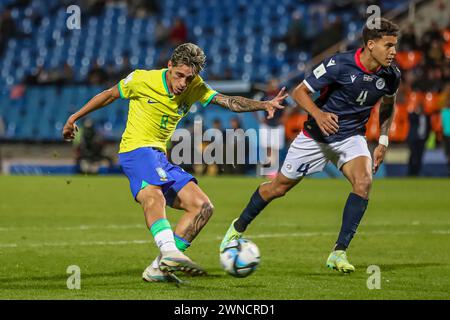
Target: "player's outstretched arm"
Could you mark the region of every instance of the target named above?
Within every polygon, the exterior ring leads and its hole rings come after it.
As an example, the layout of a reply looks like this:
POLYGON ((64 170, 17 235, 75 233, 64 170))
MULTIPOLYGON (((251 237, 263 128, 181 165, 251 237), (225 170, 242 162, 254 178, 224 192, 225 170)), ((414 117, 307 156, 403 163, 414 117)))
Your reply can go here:
POLYGON ((220 106, 228 109, 234 112, 248 112, 261 110, 265 110, 268 114, 267 118, 269 119, 273 117, 276 109, 284 109, 284 106, 281 105, 282 101, 289 95, 285 91, 285 86, 279 92, 276 97, 271 100, 267 101, 259 101, 239 96, 227 96, 219 93, 215 96, 211 102, 220 106))
POLYGON ((67 121, 63 128, 62 134, 65 140, 73 140, 75 137, 75 133, 78 129, 75 123, 78 119, 80 119, 86 115, 107 105, 111 103, 121 96, 120 95, 117 85, 116 85, 98 94, 91 99, 78 111, 70 116, 67 121))
POLYGON ((328 136, 337 132, 339 128, 338 123, 338 116, 332 113, 324 112, 316 105, 310 96, 311 92, 302 81, 294 90, 292 96, 299 106, 309 113, 316 121, 324 136, 328 136))
POLYGON ((394 108, 396 95, 393 96, 384 96, 381 101, 379 112, 380 133, 380 137, 378 146, 374 149, 373 173, 377 173, 376 172, 384 159, 387 148, 389 131, 393 119, 394 113, 394 108))

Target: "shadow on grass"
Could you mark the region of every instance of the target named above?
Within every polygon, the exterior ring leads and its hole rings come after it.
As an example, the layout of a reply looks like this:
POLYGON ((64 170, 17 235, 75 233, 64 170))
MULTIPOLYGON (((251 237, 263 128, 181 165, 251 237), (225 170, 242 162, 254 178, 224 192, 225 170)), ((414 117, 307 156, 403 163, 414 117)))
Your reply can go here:
MULTIPOLYGON (((4 289, 14 289, 18 290, 23 289, 35 289, 39 288, 52 289, 52 288, 61 289, 61 285, 65 286, 65 284, 70 274, 60 273, 62 274, 56 274, 39 276, 5 277, 0 278, 1 288, 4 289)), ((95 273, 81 272, 81 276, 82 282, 88 279, 93 280, 98 279, 97 283, 93 284, 94 287, 117 286, 119 279, 122 284, 131 283, 137 283, 136 280, 140 279, 143 270, 135 268, 131 269, 109 272, 97 272, 95 273), (126 281, 129 277, 130 281, 126 281)), ((198 276, 200 277, 186 275, 178 273, 179 276, 188 281, 199 279, 209 279, 226 277, 226 275, 218 274, 209 274, 205 276, 198 276)))
MULTIPOLYGON (((438 263, 404 263, 402 264, 382 264, 376 265, 380 268, 381 272, 386 272, 400 270, 404 269, 419 268, 436 267, 443 266, 446 264, 438 263)), ((338 272, 334 270, 324 268, 323 271, 317 272, 303 272, 299 271, 297 272, 293 272, 292 271, 293 275, 302 276, 311 276, 330 277, 334 277, 337 275, 347 276, 351 276, 353 274, 346 274, 338 272)), ((355 265, 356 270, 354 274, 357 275, 362 273, 365 274, 367 269, 369 265, 355 265)))
MULTIPOLYGON (((0 283, 4 284, 5 283, 19 282, 30 281, 55 281, 66 280, 71 274, 62 273, 60 274, 55 274, 43 276, 29 276, 0 278, 0 283)), ((124 270, 111 272, 91 273, 81 271, 81 277, 82 279, 102 277, 120 277, 129 275, 130 276, 141 275, 143 269, 127 269, 129 270, 124 270)))

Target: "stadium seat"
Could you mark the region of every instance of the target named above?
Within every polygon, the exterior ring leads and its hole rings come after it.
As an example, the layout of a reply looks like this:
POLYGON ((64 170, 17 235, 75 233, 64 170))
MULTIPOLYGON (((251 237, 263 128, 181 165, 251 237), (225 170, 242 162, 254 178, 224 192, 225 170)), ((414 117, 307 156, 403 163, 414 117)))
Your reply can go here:
POLYGON ((431 125, 431 129, 436 135, 436 137, 438 141, 442 141, 443 130, 441 118, 441 113, 439 112, 434 112, 430 117, 431 125))
POLYGON ((287 140, 289 141, 293 141, 303 128, 303 123, 307 120, 308 116, 307 114, 303 113, 296 112, 288 116, 288 118, 285 123, 285 135, 287 140))
POLYGON ((450 42, 450 29, 446 29, 442 31, 442 35, 444 40, 446 43, 450 42))
POLYGON ((409 126, 408 113, 406 104, 396 104, 394 113, 394 117, 389 131, 389 140, 395 142, 404 142, 407 138, 409 130, 409 126))
POLYGON ((396 60, 399 65, 402 69, 407 70, 411 69, 418 65, 421 62, 422 58, 422 53, 419 51, 401 51, 396 53, 396 60))
POLYGON ((425 114, 431 115, 433 113, 440 110, 441 106, 440 107, 441 101, 441 97, 439 93, 435 92, 426 92, 424 95, 423 106, 424 104, 424 110, 425 114))
POLYGON ((424 96, 422 92, 415 91, 411 91, 408 95, 407 93, 406 105, 408 112, 409 113, 410 113, 415 111, 418 105, 423 103, 424 96))
POLYGON ((447 59, 450 59, 450 41, 446 43, 443 46, 444 53, 447 59))

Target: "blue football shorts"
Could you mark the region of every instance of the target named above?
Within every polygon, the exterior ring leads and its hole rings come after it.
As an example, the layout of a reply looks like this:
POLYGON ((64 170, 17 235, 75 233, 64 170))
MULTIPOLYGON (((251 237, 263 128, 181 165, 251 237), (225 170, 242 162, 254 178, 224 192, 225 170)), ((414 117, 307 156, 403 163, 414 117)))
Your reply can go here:
POLYGON ((174 200, 178 193, 185 185, 191 181, 197 183, 197 180, 190 174, 185 171, 180 167, 169 162, 165 153, 157 149, 149 147, 143 147, 124 153, 119 153, 119 163, 124 173, 129 180, 131 192, 135 200, 139 191, 148 185, 161 186, 167 205, 172 206, 174 200))

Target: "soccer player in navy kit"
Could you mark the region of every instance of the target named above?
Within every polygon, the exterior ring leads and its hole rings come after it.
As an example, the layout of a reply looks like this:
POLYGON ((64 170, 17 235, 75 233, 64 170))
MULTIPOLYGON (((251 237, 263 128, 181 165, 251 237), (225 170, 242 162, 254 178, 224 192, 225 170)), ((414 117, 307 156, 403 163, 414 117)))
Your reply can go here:
POLYGON ((388 144, 388 133, 393 115, 395 97, 400 81, 400 70, 392 64, 396 51, 397 38, 399 30, 398 26, 383 18, 378 18, 374 20, 374 28, 364 27, 363 32, 364 47, 348 52, 336 54, 326 59, 313 69, 312 74, 306 77, 302 83, 295 88, 292 94, 297 103, 309 113, 308 121, 304 124, 304 130, 299 134, 290 147, 280 173, 274 180, 261 184, 252 196, 248 204, 239 217, 233 221, 221 243, 220 250, 224 249, 229 242, 240 238, 250 222, 274 199, 284 196, 287 192, 301 181, 303 177, 322 170, 329 161, 335 164, 352 185, 352 190, 347 199, 344 209, 341 229, 335 245, 326 262, 328 267, 345 273, 352 272, 356 269, 347 261, 346 250, 353 237, 367 207, 370 189, 372 184, 372 173, 376 172, 384 158, 388 144), (379 145, 374 149, 373 162, 364 135, 366 125, 373 107, 381 99, 379 116, 380 130, 379 145), (320 91, 320 97, 313 101, 310 94, 320 91))

